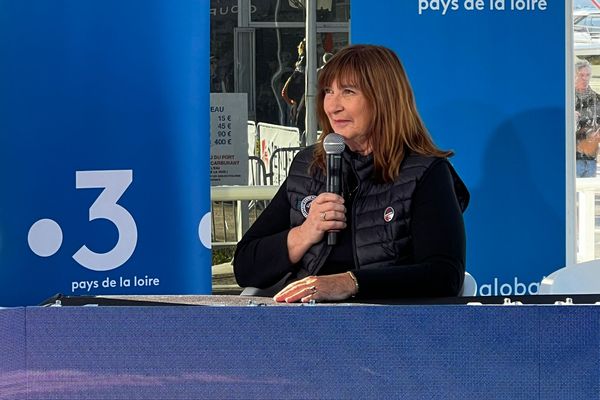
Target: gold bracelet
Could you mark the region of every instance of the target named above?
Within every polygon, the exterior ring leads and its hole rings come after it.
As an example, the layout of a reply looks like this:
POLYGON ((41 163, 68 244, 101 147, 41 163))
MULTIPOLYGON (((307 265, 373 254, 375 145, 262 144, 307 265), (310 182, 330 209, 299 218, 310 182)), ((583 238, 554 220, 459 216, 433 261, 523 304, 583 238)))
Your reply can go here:
POLYGON ((357 293, 358 295, 359 289, 359 285, 357 279, 354 274, 350 271, 347 271, 347 275, 348 273, 349 275, 354 282, 356 291, 352 296, 352 297, 356 296, 357 293))

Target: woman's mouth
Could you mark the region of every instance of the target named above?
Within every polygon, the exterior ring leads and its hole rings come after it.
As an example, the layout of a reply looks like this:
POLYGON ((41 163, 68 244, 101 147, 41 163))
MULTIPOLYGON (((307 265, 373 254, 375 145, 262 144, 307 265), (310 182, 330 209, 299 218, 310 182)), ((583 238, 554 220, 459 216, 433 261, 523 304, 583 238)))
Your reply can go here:
POLYGON ((346 125, 351 121, 348 120, 333 120, 333 123, 334 125, 342 127, 346 125))

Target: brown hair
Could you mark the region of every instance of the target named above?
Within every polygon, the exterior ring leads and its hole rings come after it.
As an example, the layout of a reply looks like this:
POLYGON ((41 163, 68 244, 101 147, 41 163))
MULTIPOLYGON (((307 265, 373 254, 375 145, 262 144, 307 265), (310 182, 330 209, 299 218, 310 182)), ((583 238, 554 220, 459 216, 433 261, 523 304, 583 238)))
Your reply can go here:
POLYGON ((449 157, 453 155, 453 151, 443 151, 435 146, 417 111, 413 93, 402 64, 394 52, 382 46, 366 45, 347 46, 332 57, 319 74, 317 101, 317 114, 322 132, 314 153, 313 164, 323 169, 325 168, 325 154, 322 143, 327 134, 333 132, 324 108, 325 91, 336 79, 339 86, 353 86, 361 90, 369 105, 372 116, 369 132, 369 140, 373 151, 375 179, 382 182, 391 182, 398 176, 401 164, 408 151, 423 155, 449 157))

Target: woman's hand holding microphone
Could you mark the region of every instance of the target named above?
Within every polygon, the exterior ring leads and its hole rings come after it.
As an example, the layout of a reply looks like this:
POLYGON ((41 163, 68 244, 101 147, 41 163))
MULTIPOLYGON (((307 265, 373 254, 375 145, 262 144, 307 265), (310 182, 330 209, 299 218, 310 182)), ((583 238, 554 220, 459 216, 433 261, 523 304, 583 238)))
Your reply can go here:
POLYGON ((346 228, 346 209, 344 205, 344 199, 339 195, 331 193, 321 193, 312 202, 310 206, 308 216, 302 224, 290 230, 287 240, 289 258, 292 263, 297 263, 311 246, 323 240, 325 234, 329 231, 338 231, 346 228))
POLYGON ((302 232, 303 238, 312 245, 321 241, 326 233, 332 231, 340 231, 346 227, 346 209, 344 205, 344 198, 339 195, 331 193, 323 193, 318 196, 313 201, 309 210, 309 214, 307 218, 301 226, 299 226, 302 232))

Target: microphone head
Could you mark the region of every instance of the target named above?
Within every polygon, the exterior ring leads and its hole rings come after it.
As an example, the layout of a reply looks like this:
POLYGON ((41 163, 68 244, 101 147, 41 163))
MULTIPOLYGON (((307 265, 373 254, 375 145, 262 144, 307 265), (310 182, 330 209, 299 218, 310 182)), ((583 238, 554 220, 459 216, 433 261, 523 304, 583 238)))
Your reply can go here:
POLYGON ((344 138, 340 135, 334 132, 330 133, 324 138, 323 145, 326 154, 340 154, 345 150, 345 145, 344 138))

